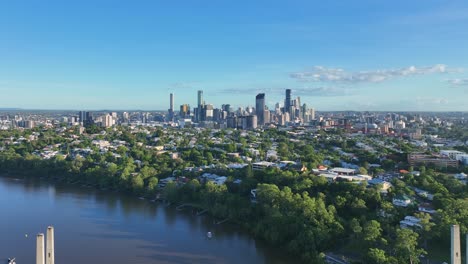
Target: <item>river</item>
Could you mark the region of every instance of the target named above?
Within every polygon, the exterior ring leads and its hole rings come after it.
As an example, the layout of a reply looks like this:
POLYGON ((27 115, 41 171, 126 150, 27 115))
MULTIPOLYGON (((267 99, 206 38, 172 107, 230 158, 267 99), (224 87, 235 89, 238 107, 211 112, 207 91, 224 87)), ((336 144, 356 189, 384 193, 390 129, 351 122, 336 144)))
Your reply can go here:
POLYGON ((55 229, 55 258, 57 264, 110 263, 116 264, 183 263, 271 263, 278 264, 299 262, 283 252, 251 237, 236 226, 228 223, 216 225, 210 216, 195 216, 190 208, 180 212, 171 206, 167 207, 163 205, 127 195, 77 186, 47 183, 36 180, 28 180, 0 177, 0 264, 8 257, 16 257, 17 264, 35 264, 35 242, 37 233, 46 233, 47 226, 53 225, 55 229), (208 231, 213 233, 212 240, 205 237, 208 231))

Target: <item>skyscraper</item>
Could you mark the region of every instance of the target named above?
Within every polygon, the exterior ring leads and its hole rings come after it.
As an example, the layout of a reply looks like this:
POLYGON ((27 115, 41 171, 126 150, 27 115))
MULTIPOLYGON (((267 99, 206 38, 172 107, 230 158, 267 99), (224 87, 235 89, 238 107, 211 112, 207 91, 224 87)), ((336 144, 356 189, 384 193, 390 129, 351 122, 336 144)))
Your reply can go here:
POLYGON ((84 111, 80 111, 79 114, 79 122, 83 125, 85 124, 86 118, 86 112, 84 111))
POLYGON ((195 114, 196 116, 196 120, 198 123, 201 119, 203 108, 202 106, 204 105, 203 98, 203 92, 202 90, 198 90, 197 110, 195 114))
POLYGON ((200 90, 198 92, 198 97, 197 106, 199 107, 204 104, 203 99, 203 92, 204 91, 200 90))
POLYGON ((170 93, 170 108, 173 112, 174 108, 174 94, 172 93, 170 93))
POLYGON ((258 125, 261 126, 265 124, 264 112, 265 108, 265 94, 263 93, 259 93, 256 97, 256 112, 258 125))
POLYGON ((180 106, 179 116, 182 118, 188 118, 190 115, 190 105, 186 104, 184 104, 180 106))
POLYGON ((290 112, 291 104, 291 89, 286 89, 286 95, 284 107, 284 113, 288 113, 290 112))
POLYGON ((172 93, 170 93, 170 107, 168 111, 169 115, 169 120, 172 121, 174 120, 174 94, 172 93))

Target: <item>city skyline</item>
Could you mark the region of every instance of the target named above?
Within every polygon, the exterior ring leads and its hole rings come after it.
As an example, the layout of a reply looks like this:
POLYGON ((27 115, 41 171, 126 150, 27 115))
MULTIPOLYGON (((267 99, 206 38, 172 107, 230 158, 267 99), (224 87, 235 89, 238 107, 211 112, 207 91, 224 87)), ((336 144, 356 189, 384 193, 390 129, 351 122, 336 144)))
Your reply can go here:
POLYGON ((284 89, 291 89, 294 97, 301 96, 301 102, 320 111, 346 110, 367 111, 468 111, 465 101, 468 96, 467 48, 468 3, 461 1, 442 3, 438 1, 394 1, 390 3, 376 3, 372 1, 315 3, 303 1, 293 1, 287 3, 269 2, 268 6, 258 2, 215 3, 209 1, 181 4, 144 1, 137 5, 108 2, 83 1, 72 3, 30 1, 27 5, 21 2, 0 3, 0 56, 2 60, 0 67, 0 108, 94 110, 102 109, 123 110, 168 110, 170 92, 175 96, 174 108, 176 112, 182 104, 197 106, 197 90, 204 90, 203 100, 218 107, 225 103, 235 107, 255 106, 255 95, 265 93, 265 105, 271 109, 278 102, 284 104, 284 89))

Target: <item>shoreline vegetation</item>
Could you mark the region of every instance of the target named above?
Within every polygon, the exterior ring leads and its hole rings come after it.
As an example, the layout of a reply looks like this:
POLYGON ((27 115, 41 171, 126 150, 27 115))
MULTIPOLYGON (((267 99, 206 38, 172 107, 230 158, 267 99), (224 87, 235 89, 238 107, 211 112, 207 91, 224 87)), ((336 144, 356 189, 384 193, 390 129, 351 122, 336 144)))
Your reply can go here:
MULTIPOLYGON (((463 234, 468 232, 468 197, 467 187, 446 174, 439 173, 433 168, 421 168, 419 177, 409 173, 391 180, 392 186, 386 194, 382 193, 380 185, 342 181, 331 183, 323 176, 318 176, 311 172, 311 168, 317 168, 325 159, 334 160, 333 147, 339 145, 350 152, 357 143, 350 140, 340 141, 335 139, 343 136, 336 132, 328 132, 329 139, 314 139, 289 140, 286 133, 274 130, 267 130, 248 139, 258 145, 258 149, 263 155, 271 147, 272 141, 276 142, 279 156, 286 160, 299 156, 308 170, 302 172, 296 168, 286 168, 270 167, 263 170, 254 170, 250 162, 244 167, 235 169, 224 166, 206 166, 210 164, 226 164, 233 161, 225 153, 243 152, 248 141, 237 130, 228 136, 237 143, 216 145, 202 140, 210 138, 210 131, 201 131, 198 135, 198 147, 188 148, 190 138, 183 138, 176 149, 180 156, 174 159, 168 151, 155 151, 153 135, 161 145, 170 132, 157 129, 151 132, 153 136, 144 133, 133 134, 125 128, 120 127, 94 136, 82 135, 79 141, 75 129, 60 136, 53 130, 20 131, 0 132, 1 138, 30 137, 34 131, 35 140, 1 146, 0 157, 0 175, 20 175, 24 177, 42 177, 49 181, 91 186, 100 189, 125 193, 150 200, 162 199, 165 203, 180 209, 186 204, 197 206, 199 211, 211 215, 221 223, 225 221, 237 225, 257 238, 300 258, 305 263, 325 263, 325 255, 338 256, 344 255, 350 263, 391 264, 407 263, 410 259, 415 263, 420 263, 422 254, 431 259, 447 259, 448 254, 443 256, 433 256, 427 249, 437 247, 449 254, 450 242, 450 225, 458 223, 463 234), (403 208, 392 205, 392 198, 404 195, 415 197, 414 186, 435 194, 432 203, 437 214, 418 213, 417 202, 403 208), (400 228, 400 221, 409 215, 414 215, 421 219, 419 230, 400 228), (127 142, 104 153, 91 143, 93 138, 109 142, 127 142), (226 181, 220 185, 201 176, 206 173, 226 176, 226 181), (36 151, 44 149, 53 150, 60 154, 47 158, 41 158, 36 151), (87 155, 72 155, 73 148, 90 150, 87 155), (173 177, 172 181, 162 182, 169 177, 173 177), (250 192, 256 188, 255 198, 250 192), (204 170, 186 169, 199 167, 204 170)), ((393 167, 404 160, 404 155, 387 154, 395 159, 382 162, 384 166, 393 167)), ((371 163, 378 158, 363 153, 359 157, 363 163, 371 163)), ((223 138, 228 135, 222 129, 215 137, 223 138)), ((368 168, 374 173, 381 169, 368 168)))

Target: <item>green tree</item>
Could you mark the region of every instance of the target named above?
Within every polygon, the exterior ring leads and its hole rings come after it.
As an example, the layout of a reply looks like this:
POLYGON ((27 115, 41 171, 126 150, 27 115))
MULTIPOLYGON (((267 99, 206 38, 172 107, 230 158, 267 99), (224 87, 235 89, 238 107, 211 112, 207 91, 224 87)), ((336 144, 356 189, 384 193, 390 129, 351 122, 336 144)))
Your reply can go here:
POLYGON ((147 187, 148 191, 153 192, 155 191, 158 184, 158 178, 154 177, 150 177, 148 181, 148 185, 147 187))
POLYGON ((418 248, 418 234, 413 231, 409 229, 397 229, 396 239, 393 247, 397 260, 401 263, 406 263, 410 262, 415 264, 419 263, 419 255, 427 253, 422 249, 418 248))
POLYGON ((367 169, 363 167, 360 167, 359 169, 359 173, 365 175, 369 174, 368 173, 367 169))
POLYGON ((377 248, 370 248, 367 254, 366 259, 366 263, 373 264, 385 264, 389 263, 388 260, 388 258, 385 251, 381 249, 377 248))
POLYGON ((371 220, 364 225, 363 232, 363 240, 371 244, 375 244, 381 237, 381 235, 382 229, 379 222, 375 220, 371 220))

